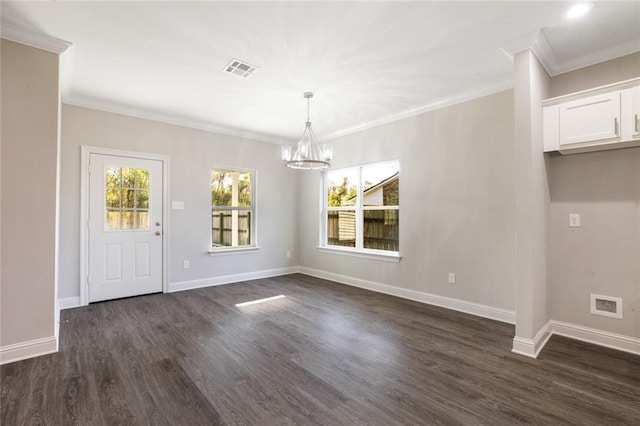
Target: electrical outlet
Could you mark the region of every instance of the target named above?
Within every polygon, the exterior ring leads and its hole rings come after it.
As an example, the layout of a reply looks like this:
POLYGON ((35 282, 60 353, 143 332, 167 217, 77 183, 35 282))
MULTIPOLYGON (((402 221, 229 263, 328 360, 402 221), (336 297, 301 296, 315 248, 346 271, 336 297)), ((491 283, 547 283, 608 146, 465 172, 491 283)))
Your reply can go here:
POLYGON ((448 275, 448 283, 454 284, 456 281, 456 274, 452 272, 449 272, 448 275))
POLYGON ((189 260, 185 260, 183 263, 183 268, 186 269, 190 268, 190 262, 189 260))
POLYGON ((580 227, 580 214, 572 213, 574 214, 569 214, 569 227, 580 227))

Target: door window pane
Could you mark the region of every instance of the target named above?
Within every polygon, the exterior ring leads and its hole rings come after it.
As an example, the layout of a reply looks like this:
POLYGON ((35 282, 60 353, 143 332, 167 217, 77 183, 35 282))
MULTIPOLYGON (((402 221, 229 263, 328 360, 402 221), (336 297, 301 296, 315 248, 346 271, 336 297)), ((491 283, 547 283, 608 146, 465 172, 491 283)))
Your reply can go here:
POLYGON ((149 195, 147 190, 137 190, 136 193, 136 208, 141 209, 139 208, 148 209, 149 205, 149 201, 148 199, 149 195))
POLYGON ((135 192, 135 190, 131 189, 126 189, 122 191, 122 207, 125 208, 130 209, 134 208, 135 192))
POLYGON ((115 211, 109 210, 107 210, 106 215, 106 228, 109 230, 117 230, 121 229, 121 214, 120 210, 115 211))
POLYGON ((149 212, 147 211, 143 211, 139 210, 134 213, 135 217, 134 220, 138 227, 138 229, 142 229, 142 225, 146 224, 146 226, 144 229, 148 228, 149 220, 149 212))
POLYGON ((121 229, 126 230, 137 229, 135 228, 134 219, 134 212, 132 211, 125 211, 121 213, 122 221, 122 225, 121 229))
POLYGON ((105 172, 106 188, 121 188, 121 169, 119 168, 107 167, 105 172))
POLYGON ((125 188, 134 188, 135 186, 135 181, 136 169, 126 168, 122 168, 122 187, 125 188))
POLYGON ((121 191, 118 189, 107 189, 106 192, 106 207, 108 208, 112 208, 119 209, 121 205, 120 202, 120 197, 121 191))
POLYGON ((136 178, 135 187, 141 189, 145 189, 149 188, 149 172, 148 170, 140 169, 136 169, 136 178))

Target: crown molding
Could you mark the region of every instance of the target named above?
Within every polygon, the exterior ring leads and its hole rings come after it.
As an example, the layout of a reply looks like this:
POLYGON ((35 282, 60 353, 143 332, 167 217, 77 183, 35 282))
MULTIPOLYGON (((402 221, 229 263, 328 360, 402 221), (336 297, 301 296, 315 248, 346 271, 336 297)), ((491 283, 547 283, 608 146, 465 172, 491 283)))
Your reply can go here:
POLYGON ((450 106, 462 103, 493 94, 514 88, 512 81, 508 81, 486 86, 478 89, 471 90, 457 94, 453 96, 443 98, 419 107, 408 110, 376 120, 325 135, 321 135, 317 141, 327 141, 393 122, 450 106))
POLYGON ((531 50, 549 75, 552 77, 586 67, 634 53, 640 52, 640 43, 637 41, 633 41, 594 53, 590 55, 566 62, 559 61, 548 40, 543 30, 537 30, 501 45, 500 49, 512 60, 515 55, 523 51, 531 50))
POLYGON ((512 60, 517 54, 528 50, 532 51, 547 73, 551 76, 558 74, 556 71, 559 67, 556 57, 544 33, 540 29, 523 35, 500 46, 500 50, 512 60))
POLYGON ((73 43, 64 40, 23 28, 7 22, 1 22, 0 27, 0 38, 4 39, 60 55, 68 49, 73 43))
POLYGON ((554 76, 577 70, 583 68, 598 64, 607 61, 638 52, 640 52, 640 42, 636 41, 631 41, 631 42, 619 45, 603 51, 600 51, 582 58, 562 64, 557 64, 549 75, 554 76))
POLYGON ((276 144, 280 144, 287 143, 285 138, 271 136, 239 129, 178 118, 164 114, 141 110, 136 108, 115 104, 103 101, 94 100, 69 96, 63 96, 62 100, 63 104, 102 111, 142 119, 173 125, 211 132, 251 140, 276 144))
MULTIPOLYGON (((112 113, 205 131, 280 145, 286 143, 291 143, 287 137, 278 137, 227 127, 184 119, 180 119, 163 114, 155 113, 112 103, 63 95, 63 103, 69 105, 112 113)), ((454 96, 443 98, 434 102, 366 123, 318 137, 317 141, 326 141, 396 121, 486 96, 513 88, 512 81, 509 81, 461 93, 454 96)))

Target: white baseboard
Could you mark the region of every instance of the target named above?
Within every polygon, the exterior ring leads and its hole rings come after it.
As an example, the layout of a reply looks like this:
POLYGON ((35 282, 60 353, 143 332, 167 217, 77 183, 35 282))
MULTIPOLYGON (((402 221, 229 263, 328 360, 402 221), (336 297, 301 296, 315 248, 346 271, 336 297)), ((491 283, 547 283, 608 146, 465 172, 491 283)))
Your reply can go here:
POLYGON ((513 340, 512 352, 533 358, 537 358, 540 352, 544 347, 552 335, 558 335, 613 349, 635 354, 640 356, 640 339, 632 337, 564 322, 554 320, 550 320, 538 333, 533 340, 523 338, 516 336, 513 340))
POLYGON ((551 325, 553 334, 559 335, 610 348, 638 355, 640 355, 640 339, 632 337, 609 332, 564 322, 552 320, 551 325))
POLYGON ((308 275, 341 283, 399 297, 445 308, 499 321, 514 324, 515 322, 515 312, 461 300, 393 286, 324 271, 305 267, 299 267, 298 272, 308 275))
POLYGON ((299 267, 287 267, 283 268, 257 271, 247 273, 235 274, 209 278, 171 283, 170 282, 168 292, 174 292, 213 286, 228 284, 245 281, 273 277, 295 273, 299 271, 299 267))
POLYGON ((58 299, 59 305, 59 309, 62 310, 67 309, 76 308, 81 306, 80 301, 80 297, 70 297, 68 298, 64 298, 58 299))
MULTIPOLYGON (((281 268, 229 275, 196 280, 178 282, 169 284, 168 292, 174 292, 205 287, 227 284, 255 279, 265 278, 290 274, 298 272, 298 267, 281 268)), ((67 298, 62 298, 58 300, 60 310, 74 308, 82 306, 80 302, 80 297, 71 297, 67 298)))
POLYGON ((54 335, 49 337, 43 338, 0 347, 0 365, 14 362, 26 359, 57 352, 58 350, 58 340, 54 335))
POLYGON ((513 342, 512 352, 521 355, 533 358, 537 358, 540 352, 544 347, 552 335, 552 331, 551 320, 541 328, 533 339, 528 339, 517 336, 514 337, 513 342))

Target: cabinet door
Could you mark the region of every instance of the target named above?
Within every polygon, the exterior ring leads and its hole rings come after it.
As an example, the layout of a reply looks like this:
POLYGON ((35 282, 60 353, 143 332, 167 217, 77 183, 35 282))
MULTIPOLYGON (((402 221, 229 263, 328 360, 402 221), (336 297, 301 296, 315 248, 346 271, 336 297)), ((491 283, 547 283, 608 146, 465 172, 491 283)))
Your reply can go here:
POLYGON ((620 137, 619 129, 620 123, 620 105, 621 91, 617 91, 568 102, 560 105, 559 115, 560 135, 559 142, 560 146, 566 145, 608 141, 613 142, 620 137))
POLYGON ((640 86, 627 89, 622 92, 622 126, 621 131, 622 140, 627 141, 640 140, 640 86))

